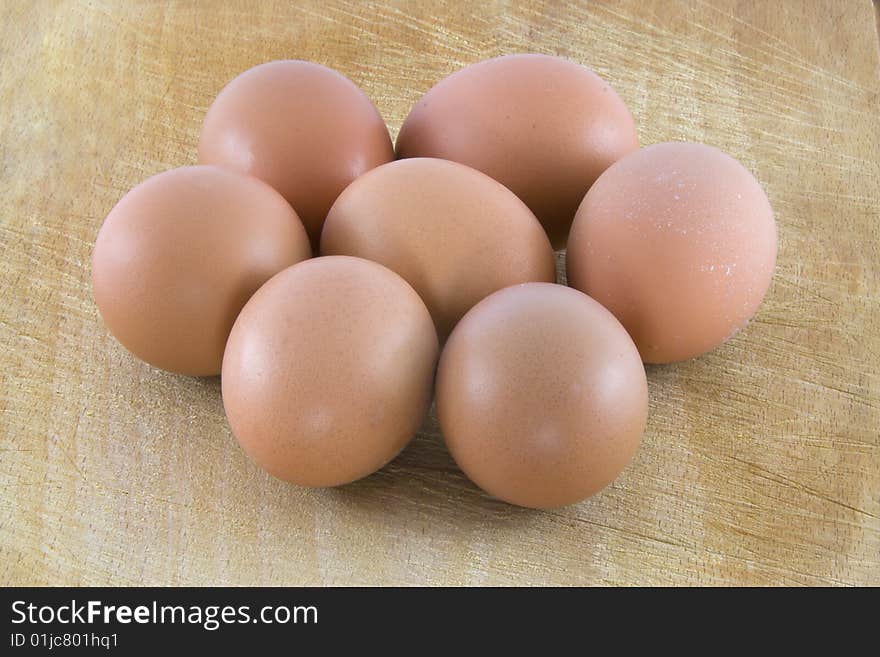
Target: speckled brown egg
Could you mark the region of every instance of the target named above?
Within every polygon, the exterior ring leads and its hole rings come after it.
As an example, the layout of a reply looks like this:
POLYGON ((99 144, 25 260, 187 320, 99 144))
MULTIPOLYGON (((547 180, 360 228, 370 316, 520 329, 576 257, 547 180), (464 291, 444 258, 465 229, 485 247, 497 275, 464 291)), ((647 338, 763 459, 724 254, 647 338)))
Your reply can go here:
POLYGON ((294 208, 302 220, 316 249, 326 213, 340 192, 354 179, 369 169, 393 159, 393 148, 387 129, 377 109, 363 91, 341 73, 315 63, 293 60, 268 62, 249 69, 232 80, 218 95, 206 115, 199 145, 199 162, 219 165, 263 179, 278 190, 294 208))
POLYGON ((646 363, 664 363, 684 360, 703 354, 731 338, 755 314, 771 283, 777 251, 777 234, 772 208, 758 181, 738 161, 713 147, 693 143, 675 142, 651 145, 618 161, 601 176, 582 202, 572 229, 567 252, 568 282, 609 308, 630 332, 646 363))
POLYGON ((648 402, 645 372, 636 347, 619 322, 597 302, 572 288, 552 284, 530 283, 502 289, 478 303, 455 327, 442 353, 437 375, 436 406, 442 433, 453 457, 469 479, 495 497, 525 507, 550 508, 571 504, 592 495, 613 481, 634 455, 645 428, 648 402))
POLYGON ((483 171, 509 188, 527 204, 543 225, 555 249, 564 247, 575 212, 586 191, 603 171, 620 157, 639 148, 633 118, 621 99, 607 83, 589 69, 562 58, 537 54, 507 55, 473 64, 448 76, 428 91, 415 105, 400 130, 396 146, 398 157, 428 156, 454 160, 483 171))
POLYGON ((231 333, 223 363, 222 380, 223 401, 232 431, 249 457, 275 477, 304 486, 323 487, 344 484, 370 474, 389 462, 416 432, 430 402, 438 345, 431 317, 417 294, 402 278, 382 265, 358 258, 337 256, 318 258, 301 263, 276 275, 253 296, 241 313, 231 333))
POLYGON ((120 342, 142 360, 168 371, 191 375, 219 375, 225 343, 237 314, 251 295, 276 272, 311 256, 307 234, 293 209, 276 191, 262 181, 210 166, 177 168, 154 176, 129 191, 109 213, 97 236, 92 259, 93 296, 108 328, 120 342))
POLYGON ((538 221, 521 200, 495 180, 465 165, 433 158, 414 158, 383 165, 361 176, 342 193, 328 215, 321 241, 321 254, 345 254, 371 259, 392 269, 410 283, 423 299, 432 315, 442 342, 455 324, 473 305, 492 292, 513 284, 531 281, 555 281, 555 258, 549 242, 538 221))

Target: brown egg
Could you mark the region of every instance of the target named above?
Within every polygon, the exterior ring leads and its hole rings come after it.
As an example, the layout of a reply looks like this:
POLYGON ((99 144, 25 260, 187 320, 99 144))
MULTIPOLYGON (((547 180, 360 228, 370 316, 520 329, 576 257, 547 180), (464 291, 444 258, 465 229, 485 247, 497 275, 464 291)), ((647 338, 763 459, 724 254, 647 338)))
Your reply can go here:
POLYGON ((206 115, 199 145, 199 162, 219 165, 263 179, 278 190, 294 208, 302 219, 316 249, 326 214, 339 193, 354 179, 369 169, 393 159, 393 149, 387 129, 379 113, 368 97, 345 76, 327 67, 304 61, 275 61, 251 68, 232 80, 219 94, 206 115))
POLYGON ((246 301, 263 283, 280 270, 311 256, 307 234, 293 209, 276 191, 261 181, 210 166, 177 168, 154 176, 132 189, 110 212, 98 234, 93 253, 92 270, 94 298, 108 328, 121 343, 145 362, 170 371, 197 376, 219 374, 225 344, 235 318, 246 301))
POLYGON ((580 206, 571 232, 567 255, 568 283, 596 299, 615 314, 632 336, 645 362, 664 363, 693 358, 727 341, 752 318, 769 288, 777 251, 777 237, 772 208, 759 183, 738 161, 718 150, 705 145, 679 142, 652 145, 622 159, 601 175, 580 206))
POLYGON ((532 281, 555 281, 555 257, 548 240, 536 218, 519 199, 502 185, 480 172, 463 165, 439 159, 416 158, 383 165, 360 177, 343 192, 330 211, 322 234, 321 251, 323 255, 342 254, 362 257, 381 263, 401 275, 419 294, 432 314, 442 343, 455 324, 473 305, 492 292, 513 284, 532 281))
POLYGON ((415 291, 401 277, 379 264, 356 258, 337 256, 309 260, 281 272, 262 287, 246 305, 232 330, 223 363, 222 382, 223 403, 233 432, 248 456, 275 477, 304 486, 336 486, 371 474, 392 459, 417 431, 430 402, 438 345, 430 315, 415 291))
POLYGON ((561 58, 536 54, 519 54, 500 57, 474 64, 450 75, 428 91, 413 108, 400 130, 396 145, 398 157, 430 156, 457 161, 478 169, 504 184, 524 201, 542 223, 555 249, 564 247, 576 209, 589 187, 610 164, 639 146, 633 118, 623 102, 610 86, 589 69, 561 58))
POLYGON ((636 347, 618 321, 597 302, 571 288, 547 283, 529 283, 500 290, 480 302, 459 322, 443 350, 437 374, 436 409, 445 441, 454 459, 470 479, 493 496, 525 507, 550 508, 571 504, 592 495, 612 481, 633 457, 645 427, 648 401, 645 372, 636 347))

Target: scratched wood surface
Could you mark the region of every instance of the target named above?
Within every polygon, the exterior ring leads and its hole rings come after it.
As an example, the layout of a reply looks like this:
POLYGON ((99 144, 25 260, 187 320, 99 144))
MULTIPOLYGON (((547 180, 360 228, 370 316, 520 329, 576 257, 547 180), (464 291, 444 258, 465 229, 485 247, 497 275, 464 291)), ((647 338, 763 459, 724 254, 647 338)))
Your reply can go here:
POLYGON ((880 584, 880 284, 878 244, 880 195, 880 84, 874 6, 867 0, 541 2, 517 3, 421 3, 153 2, 0 0, 0 407, 0 584, 704 584, 815 585, 880 584), (463 65, 506 52, 556 53, 589 65, 611 82, 634 112, 643 144, 678 138, 709 142, 740 158, 761 180, 777 212, 781 248, 774 284, 755 321, 729 344, 694 362, 648 369, 652 410, 644 443, 636 459, 615 484, 591 500, 554 512, 532 512, 489 500, 461 475, 444 449, 432 415, 412 445, 392 464, 371 478, 337 490, 308 491, 274 481, 253 466, 238 448, 224 420, 217 379, 198 380, 166 374, 139 363, 106 334, 90 296, 89 265, 93 240, 105 214, 127 189, 150 174, 195 161, 200 123, 214 95, 235 73, 276 58, 308 58, 341 70, 368 91, 395 134, 412 103, 434 82, 463 65))

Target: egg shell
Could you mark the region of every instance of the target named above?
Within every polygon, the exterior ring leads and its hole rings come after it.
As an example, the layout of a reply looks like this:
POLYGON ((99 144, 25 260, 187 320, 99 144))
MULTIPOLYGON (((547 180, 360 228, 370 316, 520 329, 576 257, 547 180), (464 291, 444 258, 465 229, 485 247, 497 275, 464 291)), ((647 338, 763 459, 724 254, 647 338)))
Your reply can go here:
POLYGON ((543 283, 530 283, 502 289, 478 303, 457 325, 443 350, 437 374, 436 410, 444 438, 455 461, 472 481, 495 497, 517 505, 538 508, 558 507, 582 500, 611 483, 633 457, 645 428, 648 404, 646 374, 636 347, 618 321, 596 301, 569 287, 543 283))
POLYGON ((170 170, 152 177, 130 190, 109 213, 97 236, 92 259, 93 295, 106 325, 116 338, 139 358, 161 369, 196 376, 219 374, 225 344, 235 318, 249 297, 268 279, 281 270, 312 255, 307 235, 294 210, 276 191, 262 181, 210 166, 193 166, 170 170))
POLYGON ((574 214, 589 187, 610 164, 638 147, 638 139, 632 115, 616 92, 592 70, 562 58, 538 54, 518 54, 482 61, 455 72, 435 85, 416 103, 401 128, 396 145, 398 157, 429 156, 457 161, 482 171, 505 185, 523 200, 542 223, 555 249, 564 247, 574 214))
POLYGON ((279 273, 261 288, 243 309, 232 331, 223 364, 222 381, 223 402, 232 431, 249 457, 275 477, 304 486, 321 487, 345 484, 378 470, 395 456, 417 431, 430 403, 438 343, 430 315, 415 291, 399 275, 376 263, 357 258, 338 256, 311 259, 279 273))
POLYGON ((630 332, 646 363, 667 363, 696 357, 722 344, 740 330, 756 312, 770 286, 777 253, 777 232, 770 201, 753 175, 735 159, 710 145, 670 142, 649 146, 618 161, 601 176, 582 202, 572 229, 567 252, 568 283, 606 305, 630 332))
POLYGON ((199 146, 199 162, 218 165, 263 179, 279 191, 298 212, 317 250, 321 228, 327 213, 339 193, 355 178, 370 169, 394 158, 392 143, 386 126, 377 109, 363 91, 342 74, 319 64, 295 60, 281 60, 256 66, 235 77, 219 94, 209 109, 204 121, 199 146))
POLYGON ((433 317, 442 343, 455 324, 473 305, 492 292, 517 283, 533 281, 555 281, 555 255, 538 221, 521 200, 499 183, 482 173, 464 165, 432 158, 413 158, 383 165, 359 177, 339 197, 327 217, 322 236, 321 251, 323 255, 342 254, 362 257, 381 263, 401 275, 422 297, 433 317))

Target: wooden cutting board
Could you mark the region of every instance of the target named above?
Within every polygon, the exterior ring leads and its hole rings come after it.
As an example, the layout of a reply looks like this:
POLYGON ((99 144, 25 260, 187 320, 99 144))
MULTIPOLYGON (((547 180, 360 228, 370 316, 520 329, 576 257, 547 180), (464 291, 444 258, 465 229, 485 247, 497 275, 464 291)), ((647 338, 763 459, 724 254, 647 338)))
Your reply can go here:
POLYGON ((868 0, 693 2, 629 0, 595 3, 419 3, 141 2, 0 2, 0 406, 0 584, 880 584, 880 164, 880 72, 874 7, 868 0), (337 68, 367 90, 395 134, 419 94, 458 67, 498 54, 525 51, 554 53, 587 64, 613 84, 637 118, 642 144, 681 138, 712 143, 740 159, 762 182, 776 210, 781 246, 774 284, 755 321, 730 343, 697 361, 648 369, 652 410, 643 445, 632 465, 609 489, 584 503, 548 513, 519 509, 491 500, 465 480, 446 453, 433 415, 408 450, 380 473, 339 490, 304 490, 272 480, 247 460, 227 429, 216 379, 198 380, 166 374, 138 362, 106 334, 90 295, 91 245, 104 216, 126 190, 154 172, 194 162, 201 120, 216 93, 232 76, 257 63, 280 58, 306 58, 337 68))

